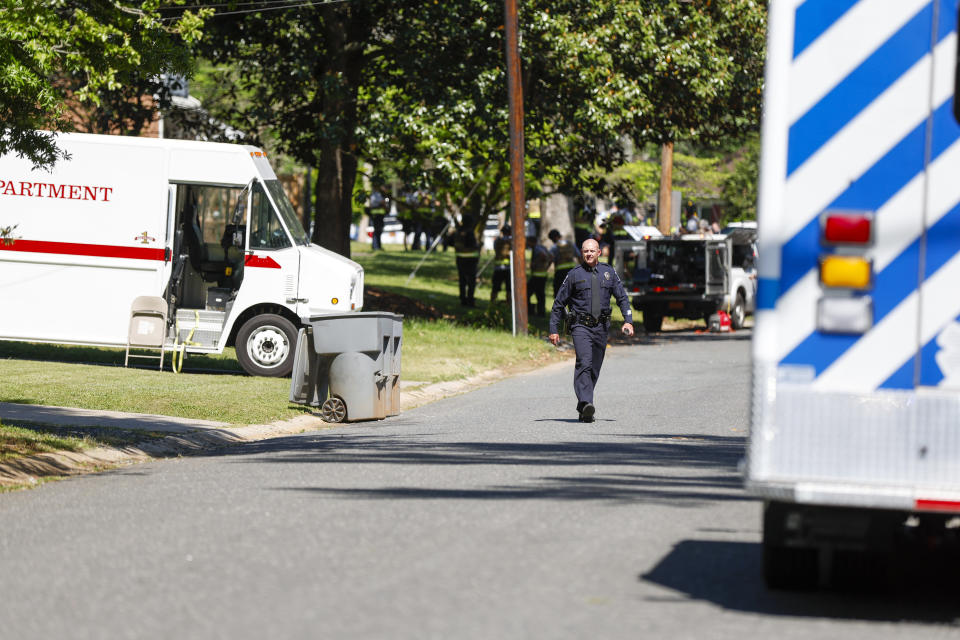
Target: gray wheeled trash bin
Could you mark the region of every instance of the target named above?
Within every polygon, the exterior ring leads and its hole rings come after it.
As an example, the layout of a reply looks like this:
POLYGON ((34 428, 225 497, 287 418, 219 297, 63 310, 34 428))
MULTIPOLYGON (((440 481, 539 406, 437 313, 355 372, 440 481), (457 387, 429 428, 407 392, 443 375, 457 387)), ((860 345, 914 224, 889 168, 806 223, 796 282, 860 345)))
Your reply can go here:
POLYGON ((400 356, 402 343, 402 315, 384 312, 357 312, 345 314, 315 316, 303 319, 305 327, 299 331, 291 383, 290 402, 319 407, 325 421, 334 422, 380 419, 399 413, 400 356))

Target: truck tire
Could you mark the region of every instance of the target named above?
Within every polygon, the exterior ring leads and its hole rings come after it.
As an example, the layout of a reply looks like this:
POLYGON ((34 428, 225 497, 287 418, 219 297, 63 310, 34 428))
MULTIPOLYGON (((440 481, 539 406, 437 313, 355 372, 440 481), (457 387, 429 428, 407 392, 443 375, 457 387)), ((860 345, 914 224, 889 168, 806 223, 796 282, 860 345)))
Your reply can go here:
POLYGON ((661 314, 650 311, 643 311, 643 325, 646 332, 651 333, 659 332, 661 329, 663 317, 661 314))
POLYGON ((734 330, 739 330, 743 328, 745 321, 746 310, 744 297, 742 291, 738 290, 736 296, 735 302, 731 312, 731 325, 734 330))
POLYGON ((281 377, 289 375, 292 370, 297 340, 297 329, 289 320, 277 314, 262 314, 249 319, 241 327, 237 334, 236 343, 236 355, 243 369, 252 376, 281 377))

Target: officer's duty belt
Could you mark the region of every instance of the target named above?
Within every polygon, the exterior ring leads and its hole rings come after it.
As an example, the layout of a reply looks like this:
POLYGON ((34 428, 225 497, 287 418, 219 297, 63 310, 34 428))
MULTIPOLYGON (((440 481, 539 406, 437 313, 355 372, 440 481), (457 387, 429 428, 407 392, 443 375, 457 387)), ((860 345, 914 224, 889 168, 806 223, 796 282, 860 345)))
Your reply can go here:
POLYGON ((592 314, 584 313, 571 313, 571 324, 581 324, 589 328, 592 328, 606 322, 610 317, 610 310, 601 311, 599 318, 595 318, 592 314))

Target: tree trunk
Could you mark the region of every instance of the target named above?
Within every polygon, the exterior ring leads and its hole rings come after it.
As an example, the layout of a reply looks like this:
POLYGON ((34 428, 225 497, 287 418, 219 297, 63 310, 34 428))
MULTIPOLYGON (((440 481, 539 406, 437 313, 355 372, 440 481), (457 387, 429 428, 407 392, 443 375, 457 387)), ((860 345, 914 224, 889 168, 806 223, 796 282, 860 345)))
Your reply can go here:
POLYGON ((541 198, 541 227, 538 242, 542 244, 546 244, 550 230, 555 229, 560 232, 563 237, 572 242, 574 241, 574 232, 570 198, 562 194, 556 193, 541 198))
POLYGON ((362 72, 363 58, 362 48, 356 46, 356 38, 362 38, 362 34, 355 32, 363 26, 350 23, 347 13, 341 12, 334 6, 322 6, 324 36, 330 50, 338 53, 326 61, 323 77, 330 82, 338 79, 338 86, 325 92, 323 110, 324 122, 339 124, 334 129, 338 135, 324 140, 317 151, 318 159, 314 214, 315 224, 312 240, 321 246, 346 257, 350 256, 350 227, 352 219, 352 200, 358 162, 356 154, 357 94, 362 72))
POLYGON ((344 153, 340 146, 324 144, 321 150, 315 192, 315 224, 312 242, 346 257, 350 257, 350 239, 349 235, 352 216, 351 198, 357 167, 357 159, 352 154, 344 153))

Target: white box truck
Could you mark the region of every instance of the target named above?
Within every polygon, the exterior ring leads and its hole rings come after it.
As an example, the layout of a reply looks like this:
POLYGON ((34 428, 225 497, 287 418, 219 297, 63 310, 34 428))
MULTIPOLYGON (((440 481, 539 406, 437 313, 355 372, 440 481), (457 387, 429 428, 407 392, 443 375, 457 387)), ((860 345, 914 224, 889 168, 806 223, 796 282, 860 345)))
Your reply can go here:
POLYGON ((28 160, 11 155, 0 157, 0 228, 13 227, 11 238, 0 242, 0 339, 108 346, 125 346, 132 303, 139 296, 162 296, 168 304, 168 346, 186 342, 186 352, 219 353, 234 344, 240 365, 251 375, 282 376, 291 372, 300 317, 360 310, 363 303, 363 269, 356 263, 311 243, 262 150, 245 145, 83 134, 58 134, 56 143, 70 155, 50 171, 34 170, 28 160))
POLYGON ((753 350, 752 420, 746 468, 747 489, 765 500, 763 527, 764 566, 768 585, 780 587, 814 586, 827 581, 838 557, 869 566, 878 558, 888 561, 912 539, 933 545, 957 536, 960 512, 960 138, 957 101, 957 0, 773 0, 770 4, 759 204, 759 287, 753 350))

